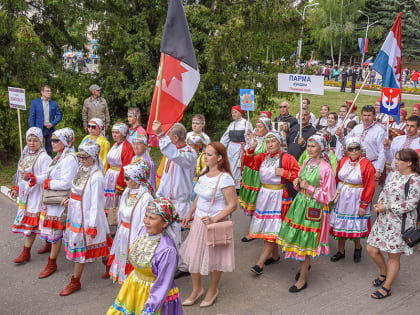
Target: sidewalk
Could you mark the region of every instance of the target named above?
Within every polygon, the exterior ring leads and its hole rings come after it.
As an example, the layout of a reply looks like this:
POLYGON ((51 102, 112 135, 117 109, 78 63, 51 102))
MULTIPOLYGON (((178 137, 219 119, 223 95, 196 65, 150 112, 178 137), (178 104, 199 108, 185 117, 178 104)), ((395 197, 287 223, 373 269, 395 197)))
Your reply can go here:
MULTIPOLYGON (((420 101, 420 95, 412 94, 407 94, 403 93, 402 95, 402 99, 405 100, 416 100, 420 101)), ((381 94, 381 92, 380 91, 368 90, 362 90, 361 94, 366 95, 376 96, 380 96, 381 94)), ((340 92, 340 88, 338 87, 324 86, 325 91, 338 92, 340 92)), ((350 93, 351 92, 351 88, 346 88, 346 93, 350 93)), ((356 94, 358 91, 358 89, 356 89, 356 94)))

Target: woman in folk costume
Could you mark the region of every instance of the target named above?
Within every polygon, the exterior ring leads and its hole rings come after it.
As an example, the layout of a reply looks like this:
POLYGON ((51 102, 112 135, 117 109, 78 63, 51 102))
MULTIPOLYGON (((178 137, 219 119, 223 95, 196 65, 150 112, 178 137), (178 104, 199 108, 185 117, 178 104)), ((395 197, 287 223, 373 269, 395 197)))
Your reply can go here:
POLYGON ((115 142, 108 153, 107 160, 109 165, 105 175, 105 186, 104 190, 105 202, 105 212, 107 213, 109 209, 114 206, 114 198, 121 195, 126 185, 124 181, 124 177, 123 166, 130 164, 132 159, 135 154, 131 145, 126 139, 128 127, 123 123, 116 123, 112 128, 112 136, 115 142))
MULTIPOLYGON (((329 162, 334 172, 334 174, 336 174, 338 162, 335 153, 330 147, 331 142, 332 138, 330 132, 325 129, 321 130, 317 130, 316 134, 321 136, 325 139, 326 145, 326 147, 323 155, 327 162, 329 162)), ((298 162, 301 167, 304 163, 309 157, 308 151, 306 149, 303 154, 300 157, 298 162)))
POLYGON ((104 135, 105 130, 104 129, 104 124, 102 120, 98 118, 92 118, 88 123, 87 127, 88 129, 89 135, 85 136, 82 141, 81 144, 88 142, 94 142, 100 146, 100 150, 99 155, 101 158, 103 165, 102 169, 106 171, 108 167, 107 159, 106 158, 108 153, 110 149, 110 143, 104 135))
POLYGON ((279 251, 276 242, 282 222, 282 212, 287 213, 291 203, 285 184, 285 180, 293 181, 297 178, 299 170, 299 166, 295 158, 282 150, 282 145, 285 141, 278 132, 271 132, 266 135, 265 140, 268 153, 260 153, 255 156, 255 148, 258 146, 255 137, 250 139, 250 147, 243 159, 245 165, 254 170, 259 171, 259 177, 262 184, 256 203, 256 209, 250 225, 249 234, 251 238, 260 238, 264 240, 264 244, 263 249, 257 264, 250 269, 258 275, 262 274, 264 264, 267 265, 274 263, 280 260, 279 251))
POLYGON ((360 239, 365 238, 369 236, 371 226, 370 221, 370 203, 374 195, 376 182, 375 177, 375 169, 372 163, 362 155, 360 138, 351 137, 347 139, 346 147, 347 155, 341 160, 338 166, 337 178, 339 198, 334 208, 330 218, 330 232, 332 236, 338 240, 338 251, 335 255, 331 257, 331 261, 335 262, 345 257, 345 244, 346 238, 355 242, 354 256, 353 258, 356 263, 360 262, 362 249, 360 239))
POLYGON ((146 212, 144 218, 144 226, 141 230, 135 243, 131 246, 128 257, 129 260, 134 269, 124 283, 119 292, 113 304, 107 311, 107 315, 127 314, 158 315, 182 315, 183 313, 178 289, 173 279, 177 267, 178 259, 178 253, 173 238, 176 233, 172 224, 178 221, 179 217, 172 203, 167 198, 158 198, 149 202, 146 208, 146 212))
POLYGON ((74 272, 70 282, 65 289, 60 292, 60 296, 66 296, 71 294, 81 288, 80 280, 85 264, 101 258, 104 263, 108 260, 109 248, 112 244, 112 240, 107 220, 103 210, 104 206, 103 189, 104 184, 103 165, 99 156, 100 146, 93 142, 85 142, 79 146, 78 158, 81 164, 73 181, 70 196, 64 203, 68 207, 66 229, 64 236, 64 242, 67 259, 74 262, 74 272))
MULTIPOLYGON (((251 168, 244 163, 244 167, 240 190, 239 191, 239 201, 244 210, 245 214, 252 217, 255 211, 258 193, 259 193, 261 185, 259 170, 251 168)), ((265 137, 272 129, 272 121, 268 118, 259 118, 256 123, 254 134, 251 133, 247 136, 255 140, 256 146, 253 151, 255 155, 266 152, 266 141, 265 137)), ((249 235, 242 237, 242 242, 248 242, 254 240, 249 235)), ((244 153, 243 160, 247 157, 244 153)))
POLYGON ((192 121, 192 131, 188 132, 187 134, 187 138, 193 136, 197 136, 201 137, 204 144, 204 145, 208 145, 211 141, 209 136, 204 132, 205 122, 205 116, 201 114, 197 114, 193 116, 192 121))
MULTIPOLYGON (((77 173, 78 165, 78 161, 73 147, 74 141, 74 133, 72 129, 68 128, 64 128, 55 131, 52 135, 51 143, 53 151, 57 153, 50 164, 47 174, 39 177, 39 182, 43 184, 45 196, 45 190, 68 191, 71 189, 73 179, 77 173)), ((41 238, 53 244, 50 255, 48 258, 48 263, 44 270, 39 274, 39 278, 44 278, 50 276, 57 268, 56 260, 60 251, 63 235, 63 230, 66 228, 59 222, 64 211, 65 207, 61 201, 60 203, 48 204, 43 203, 40 218, 40 224, 41 238)))
POLYGON ((146 135, 141 134, 135 134, 137 135, 131 137, 132 145, 135 155, 132 159, 131 164, 135 162, 140 160, 144 160, 148 162, 150 166, 150 172, 149 177, 148 179, 152 186, 154 191, 156 191, 156 174, 155 165, 153 160, 150 156, 147 149, 147 144, 148 140, 146 135))
POLYGON ((30 252, 36 235, 40 233, 39 229, 39 225, 42 197, 42 182, 36 179, 47 172, 51 159, 42 146, 43 138, 43 134, 41 129, 37 127, 32 127, 26 131, 26 140, 27 144, 24 149, 18 164, 17 175, 18 186, 14 186, 11 192, 11 197, 14 198, 18 197, 19 204, 16 217, 12 228, 12 232, 21 234, 26 236, 24 248, 22 252, 13 262, 20 264, 26 261, 29 261, 31 256, 30 252))
POLYGON ((129 165, 124 166, 124 175, 127 186, 123 193, 119 207, 118 218, 118 228, 114 240, 108 265, 110 268, 110 274, 114 282, 123 284, 127 277, 134 268, 128 261, 128 253, 131 246, 136 240, 141 229, 144 225, 143 221, 147 204, 153 199, 153 188, 148 180, 150 175, 150 164, 145 160, 139 160, 129 165))
POLYGON ((246 136, 248 133, 248 131, 254 131, 251 123, 242 117, 243 111, 239 105, 232 107, 232 117, 234 121, 230 123, 226 131, 221 138, 220 141, 227 148, 227 152, 232 173, 233 177, 235 181, 235 186, 237 190, 239 190, 241 181, 242 173, 242 156, 248 146, 248 139, 246 136))
POLYGON ((310 137, 307 142, 307 147, 309 159, 305 161, 299 173, 299 177, 292 183, 299 192, 292 204, 283 221, 277 241, 282 247, 286 259, 293 258, 301 262, 300 272, 295 277, 296 282, 293 286, 289 288, 289 292, 295 293, 301 291, 307 287, 306 279, 310 264, 310 259, 316 257, 329 254, 329 211, 322 211, 332 200, 335 194, 336 187, 334 173, 330 165, 326 160, 324 151, 326 147, 326 141, 324 137, 316 134, 310 137))

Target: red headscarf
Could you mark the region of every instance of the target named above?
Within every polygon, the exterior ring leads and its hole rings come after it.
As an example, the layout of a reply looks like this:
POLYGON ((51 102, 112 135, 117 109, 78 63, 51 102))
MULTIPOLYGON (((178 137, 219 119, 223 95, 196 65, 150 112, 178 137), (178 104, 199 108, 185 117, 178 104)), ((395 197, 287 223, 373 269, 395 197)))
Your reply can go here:
POLYGON ((400 109, 400 115, 403 115, 401 116, 406 117, 407 115, 407 111, 403 109, 400 109))
POLYGON ((417 108, 420 112, 420 104, 418 103, 417 103, 413 105, 413 108, 417 108))
POLYGON ((272 115, 272 112, 268 111, 261 111, 260 113, 260 117, 262 113, 263 114, 267 115, 267 117, 271 119, 272 115))
POLYGON ((233 106, 232 109, 233 110, 235 110, 241 113, 242 116, 244 114, 243 110, 242 110, 240 105, 235 105, 237 106, 233 106))
MULTIPOLYGON (((349 106, 349 108, 350 108, 353 102, 354 101, 348 100, 344 101, 347 103, 345 104, 349 106)), ((352 113, 353 112, 357 111, 357 107, 355 104, 352 109, 352 113)))

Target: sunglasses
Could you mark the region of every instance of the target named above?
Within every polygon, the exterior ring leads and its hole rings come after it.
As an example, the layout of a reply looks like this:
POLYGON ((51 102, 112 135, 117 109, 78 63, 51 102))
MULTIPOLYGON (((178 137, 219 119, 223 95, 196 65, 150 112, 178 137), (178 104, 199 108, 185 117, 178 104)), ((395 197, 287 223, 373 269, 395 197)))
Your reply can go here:
POLYGON ((125 181, 128 181, 132 179, 128 176, 126 175, 125 175, 124 176, 125 181))
POLYGON ((61 141, 58 139, 51 139, 51 142, 54 143, 58 143, 61 141))
POLYGON ((88 128, 95 129, 96 129, 97 126, 95 125, 88 125, 88 128))
POLYGON ((79 155, 78 158, 80 160, 87 160, 90 156, 89 155, 85 156, 83 156, 79 155))
POLYGON ((287 106, 281 106, 278 108, 287 108, 287 106))
POLYGON ((349 152, 355 151, 359 151, 361 149, 358 145, 357 147, 350 147, 346 150, 349 152))

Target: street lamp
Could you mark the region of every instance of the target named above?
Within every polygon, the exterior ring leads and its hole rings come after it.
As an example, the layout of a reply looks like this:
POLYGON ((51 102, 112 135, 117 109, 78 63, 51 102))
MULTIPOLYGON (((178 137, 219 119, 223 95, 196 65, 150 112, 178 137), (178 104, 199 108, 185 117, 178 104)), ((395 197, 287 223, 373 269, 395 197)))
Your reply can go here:
MULTIPOLYGON (((300 71, 300 61, 302 46, 302 41, 303 33, 304 23, 302 23, 301 32, 300 37, 298 43, 298 49, 297 47, 298 53, 298 61, 299 73, 300 71)), ((309 4, 305 6, 304 5, 303 14, 298 11, 296 7, 296 11, 302 16, 303 22, 304 20, 305 18, 306 8, 312 6, 317 6, 320 4, 318 3, 311 3, 313 4, 309 4)))
POLYGON ((366 29, 365 38, 364 44, 362 57, 361 66, 363 66, 364 59, 365 55, 364 48, 366 44, 368 36, 368 31, 369 27, 377 23, 379 21, 375 21, 375 22, 371 24, 369 23, 370 19, 370 17, 362 11, 360 10, 358 10, 358 12, 367 17, 368 20, 366 29))

